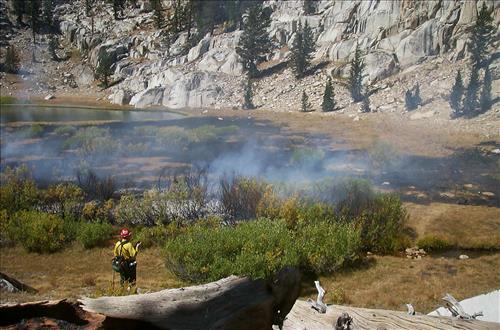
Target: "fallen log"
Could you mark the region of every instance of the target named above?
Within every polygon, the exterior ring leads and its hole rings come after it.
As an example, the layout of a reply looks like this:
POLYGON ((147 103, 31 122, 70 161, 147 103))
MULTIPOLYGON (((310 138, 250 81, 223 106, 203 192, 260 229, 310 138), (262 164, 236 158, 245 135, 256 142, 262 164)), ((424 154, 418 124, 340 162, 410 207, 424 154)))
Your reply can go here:
POLYGON ((494 329, 499 330, 500 324, 475 320, 465 320, 457 318, 447 317, 440 317, 424 315, 409 315, 404 312, 360 308, 337 305, 329 305, 325 314, 320 314, 310 308, 309 303, 298 299, 283 324, 283 329, 305 329, 309 330, 316 329, 333 329, 342 313, 347 313, 352 320, 349 329, 355 330, 362 329, 419 329, 426 330, 449 329, 479 330, 494 329))
POLYGON ((0 290, 4 290, 8 292, 17 292, 24 291, 30 293, 37 293, 38 291, 30 286, 27 285, 10 276, 9 276, 4 273, 0 272, 0 290))
POLYGON ((290 310, 298 296, 300 288, 300 275, 297 270, 287 269, 278 274, 274 281, 254 280, 233 276, 214 282, 203 285, 177 289, 165 290, 153 293, 116 297, 84 298, 80 300, 82 309, 91 313, 98 313, 106 316, 106 322, 110 324, 118 320, 130 320, 147 323, 149 328, 166 329, 249 329, 272 329, 272 325, 281 325, 283 320, 290 310))

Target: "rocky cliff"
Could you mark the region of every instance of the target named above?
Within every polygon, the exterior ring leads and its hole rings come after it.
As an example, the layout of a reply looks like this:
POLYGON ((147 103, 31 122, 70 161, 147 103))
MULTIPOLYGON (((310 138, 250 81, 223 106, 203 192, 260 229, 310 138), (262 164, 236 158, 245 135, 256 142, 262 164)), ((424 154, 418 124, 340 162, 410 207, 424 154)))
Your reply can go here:
MULTIPOLYGON (((379 0, 317 1, 314 14, 304 15, 303 1, 282 1, 274 0, 265 2, 273 11, 269 33, 277 46, 263 66, 269 73, 254 83, 256 105, 278 110, 298 109, 301 91, 305 90, 310 94, 313 105, 318 108, 326 76, 333 75, 339 87, 348 70, 348 61, 353 55, 356 44, 360 45, 365 55, 366 71, 365 83, 370 84, 376 92, 395 85, 402 90, 413 83, 411 77, 424 69, 424 79, 444 63, 451 68, 462 65, 467 54, 466 40, 483 1, 445 0, 418 1, 414 0, 390 1, 379 0), (299 22, 306 22, 312 27, 316 41, 315 63, 318 67, 313 74, 299 81, 294 78, 286 64, 299 22), (399 85, 396 73, 403 73, 408 79, 399 85), (394 80, 383 80, 389 76, 394 80)), ((105 53, 111 54, 114 61, 114 80, 120 82, 109 89, 111 103, 132 105, 136 107, 163 106, 170 108, 223 108, 240 107, 243 93, 243 85, 246 80, 242 65, 235 49, 241 34, 239 30, 227 33, 221 28, 205 36, 194 47, 186 48, 187 32, 181 33, 171 41, 153 27, 153 17, 147 2, 140 2, 140 8, 127 9, 124 20, 112 21, 112 7, 101 1, 98 13, 92 20, 84 15, 83 7, 70 1, 63 2, 57 8, 61 34, 69 47, 76 47, 83 56, 81 63, 71 69, 79 87, 92 86, 92 70, 102 59, 105 53)), ((450 69, 442 74, 443 81, 436 81, 432 93, 444 93, 451 85, 454 72, 450 69)), ((495 24, 500 24, 500 1, 484 0, 494 10, 495 24)), ((342 106, 350 106, 346 92, 340 87, 335 89, 342 106)), ((493 64, 494 76, 494 93, 498 91, 499 66, 497 61, 493 64)), ((387 103, 387 97, 381 97, 378 107, 387 103)), ((169 1, 163 1, 168 8, 169 1)))

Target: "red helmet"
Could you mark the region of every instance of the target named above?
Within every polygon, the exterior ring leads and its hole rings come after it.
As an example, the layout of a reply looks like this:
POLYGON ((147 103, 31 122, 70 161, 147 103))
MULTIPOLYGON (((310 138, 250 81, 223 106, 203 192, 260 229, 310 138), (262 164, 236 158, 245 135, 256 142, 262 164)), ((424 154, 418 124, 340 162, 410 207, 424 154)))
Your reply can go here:
POLYGON ((123 228, 122 230, 121 228, 120 235, 122 239, 126 239, 130 237, 132 233, 132 232, 127 229, 128 228, 123 228))

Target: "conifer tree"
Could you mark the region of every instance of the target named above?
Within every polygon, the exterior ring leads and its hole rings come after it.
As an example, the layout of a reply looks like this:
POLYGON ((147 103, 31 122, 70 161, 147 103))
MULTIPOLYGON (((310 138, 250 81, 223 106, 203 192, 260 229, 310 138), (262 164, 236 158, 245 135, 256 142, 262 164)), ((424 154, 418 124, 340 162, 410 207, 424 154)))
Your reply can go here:
POLYGON ((95 0, 83 0, 85 1, 84 5, 85 3, 85 15, 88 17, 92 16, 91 15, 92 8, 93 2, 95 0))
POLYGON ((462 100, 464 92, 464 87, 463 80, 461 75, 461 71, 459 70, 456 75, 454 84, 451 91, 449 98, 449 103, 452 110, 452 117, 454 118, 458 117, 462 115, 462 100))
POLYGON ((489 64, 487 59, 488 55, 488 48, 491 43, 495 29, 493 23, 492 10, 489 11, 484 1, 471 34, 468 44, 472 56, 472 65, 470 77, 463 106, 463 114, 468 117, 472 117, 478 114, 482 111, 482 105, 479 109, 480 102, 478 99, 478 95, 480 88, 479 73, 480 69, 485 67, 489 64))
POLYGON ((371 112, 369 96, 369 93, 367 92, 366 91, 363 95, 362 103, 361 108, 361 112, 366 113, 371 112))
POLYGON ((316 0, 304 0, 303 3, 303 7, 304 13, 305 15, 309 15, 313 14, 316 10, 316 0))
POLYGON ((420 96, 419 84, 417 83, 411 90, 407 90, 405 93, 405 106, 408 111, 415 110, 422 102, 422 100, 420 96))
POLYGON ((303 91, 301 101, 301 111, 304 112, 308 112, 312 111, 312 107, 309 101, 309 99, 305 91, 303 91))
POLYGON ((472 117, 476 115, 476 111, 478 106, 478 101, 477 97, 480 87, 479 75, 478 68, 474 66, 471 71, 470 79, 469 80, 463 105, 463 114, 468 117, 472 117))
POLYGON ((16 16, 17 21, 18 25, 21 25, 23 16, 27 11, 26 5, 26 1, 24 0, 13 0, 13 5, 14 13, 16 16))
POLYGON ((492 81, 491 72, 489 67, 488 65, 485 69, 482 88, 479 103, 481 113, 483 113, 487 111, 491 108, 492 102, 491 95, 492 81))
POLYGON ((32 54, 32 61, 35 62, 36 60, 35 54, 36 42, 36 32, 37 34, 39 28, 40 14, 40 0, 32 0, 28 2, 28 7, 30 19, 30 23, 32 32, 33 43, 32 54))
POLYGON ((313 53, 315 49, 312 31, 306 20, 306 22, 303 29, 300 21, 292 47, 291 54, 291 59, 292 67, 296 77, 300 78, 304 76, 310 64, 312 56, 311 54, 313 53))
POLYGON ((257 64, 265 59, 265 55, 272 49, 272 43, 267 30, 270 24, 270 13, 266 10, 264 10, 261 3, 257 3, 248 9, 248 16, 236 51, 241 56, 244 66, 248 71, 251 77, 255 77, 258 73, 257 64))
POLYGON ((243 109, 252 109, 255 107, 253 103, 253 94, 251 80, 249 79, 248 78, 247 83, 244 89, 244 100, 243 109))
POLYGON ((57 39, 58 38, 51 34, 48 46, 48 51, 51 56, 52 60, 57 61, 59 61, 59 58, 55 50, 59 48, 59 44, 57 39))
POLYGON ((101 81, 104 88, 107 88, 109 85, 109 77, 113 74, 114 70, 113 70, 112 66, 114 62, 113 60, 113 56, 109 53, 105 51, 104 51, 98 64, 96 68, 95 73, 96 77, 101 81))
POLYGON ((12 73, 14 74, 18 72, 19 70, 20 60, 16 50, 13 45, 9 47, 7 47, 6 52, 5 61, 3 67, 4 65, 4 71, 8 73, 12 73))
POLYGON ((164 18, 161 5, 160 0, 151 0, 151 6, 153 10, 153 17, 155 24, 156 28, 160 29, 161 28, 163 27, 164 23, 164 18))
POLYGON ((48 27, 52 27, 53 23, 54 0, 43 0, 43 23, 48 27))
POLYGON ((335 110, 336 105, 335 103, 334 96, 335 98, 331 79, 329 76, 326 84, 323 96, 322 106, 321 104, 322 110, 324 112, 329 112, 335 110))
POLYGON ((351 96, 354 102, 358 102, 363 100, 362 87, 362 81, 364 68, 365 66, 361 57, 361 51, 358 43, 356 46, 354 57, 350 63, 351 67, 350 68, 350 73, 348 81, 348 85, 351 96))

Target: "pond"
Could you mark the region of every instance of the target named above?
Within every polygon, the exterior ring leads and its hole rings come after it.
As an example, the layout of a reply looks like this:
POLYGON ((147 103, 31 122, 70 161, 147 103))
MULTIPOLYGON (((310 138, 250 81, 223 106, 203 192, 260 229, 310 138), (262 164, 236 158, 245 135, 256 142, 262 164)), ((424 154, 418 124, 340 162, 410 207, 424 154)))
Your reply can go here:
POLYGON ((111 110, 77 107, 44 107, 23 105, 7 106, 3 105, 0 109, 0 123, 5 124, 20 122, 59 122, 114 121, 122 121, 126 122, 135 121, 165 120, 182 118, 182 115, 175 113, 163 111, 127 110, 111 110))

